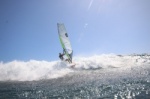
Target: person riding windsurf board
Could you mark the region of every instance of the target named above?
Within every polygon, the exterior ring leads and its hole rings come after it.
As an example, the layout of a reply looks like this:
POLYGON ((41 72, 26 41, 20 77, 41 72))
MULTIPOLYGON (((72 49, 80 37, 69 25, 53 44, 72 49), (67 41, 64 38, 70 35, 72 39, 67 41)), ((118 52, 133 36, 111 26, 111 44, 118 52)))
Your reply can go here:
POLYGON ((63 54, 59 53, 59 58, 63 61, 67 62, 68 63, 70 67, 74 67, 76 64, 72 62, 73 52, 73 48, 72 50, 71 44, 69 39, 68 34, 63 23, 57 23, 58 33, 61 45, 63 49, 63 53, 61 53, 63 54))

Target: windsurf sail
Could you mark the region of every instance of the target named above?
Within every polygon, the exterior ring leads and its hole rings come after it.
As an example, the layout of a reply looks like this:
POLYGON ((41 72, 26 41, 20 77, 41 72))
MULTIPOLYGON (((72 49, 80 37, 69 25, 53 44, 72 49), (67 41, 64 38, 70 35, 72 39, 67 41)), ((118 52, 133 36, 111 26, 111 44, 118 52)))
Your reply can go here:
POLYGON ((57 23, 59 37, 61 45, 63 49, 63 51, 68 60, 72 63, 73 50, 72 49, 70 41, 68 37, 68 34, 63 23, 57 23))

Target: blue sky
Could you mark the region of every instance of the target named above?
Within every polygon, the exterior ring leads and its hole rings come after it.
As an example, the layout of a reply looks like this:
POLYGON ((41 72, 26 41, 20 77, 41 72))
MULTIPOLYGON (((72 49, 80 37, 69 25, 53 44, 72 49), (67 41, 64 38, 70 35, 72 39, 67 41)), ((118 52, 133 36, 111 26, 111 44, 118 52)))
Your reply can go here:
POLYGON ((62 51, 60 43, 58 37, 57 26, 57 22, 64 23, 68 33, 74 52, 75 56, 81 55, 85 56, 97 54, 107 54, 111 53, 120 54, 145 53, 150 53, 150 6, 150 0, 0 0, 0 61, 7 61, 20 60, 27 61, 31 59, 40 60, 45 60, 49 61, 58 60, 58 53, 62 51))

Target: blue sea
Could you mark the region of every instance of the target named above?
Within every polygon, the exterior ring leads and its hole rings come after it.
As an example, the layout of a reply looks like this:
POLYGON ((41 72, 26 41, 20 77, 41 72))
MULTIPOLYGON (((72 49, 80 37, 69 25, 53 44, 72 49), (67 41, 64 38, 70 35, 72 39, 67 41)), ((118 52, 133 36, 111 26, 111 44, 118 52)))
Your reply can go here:
POLYGON ((0 99, 150 99, 150 55, 146 54, 119 55, 111 54, 104 54, 102 55, 96 55, 88 57, 83 57, 79 56, 74 58, 73 60, 76 64, 76 67, 72 69, 66 63, 59 61, 51 61, 53 62, 32 60, 28 61, 21 61, 17 60, 5 63, 3 62, 0 63, 0 99))

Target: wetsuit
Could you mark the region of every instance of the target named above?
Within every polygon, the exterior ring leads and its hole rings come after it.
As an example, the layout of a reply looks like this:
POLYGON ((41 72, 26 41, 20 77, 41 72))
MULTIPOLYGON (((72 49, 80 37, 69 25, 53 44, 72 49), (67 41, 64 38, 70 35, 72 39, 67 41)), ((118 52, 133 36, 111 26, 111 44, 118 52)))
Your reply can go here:
POLYGON ((61 54, 60 52, 59 57, 62 61, 64 59, 63 56, 65 54, 61 54))

